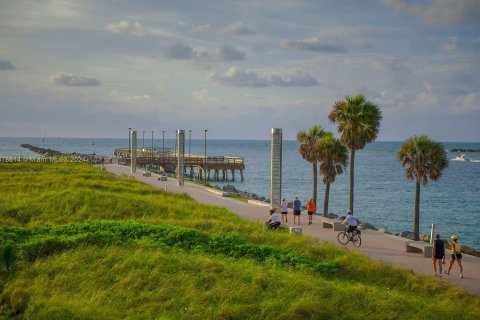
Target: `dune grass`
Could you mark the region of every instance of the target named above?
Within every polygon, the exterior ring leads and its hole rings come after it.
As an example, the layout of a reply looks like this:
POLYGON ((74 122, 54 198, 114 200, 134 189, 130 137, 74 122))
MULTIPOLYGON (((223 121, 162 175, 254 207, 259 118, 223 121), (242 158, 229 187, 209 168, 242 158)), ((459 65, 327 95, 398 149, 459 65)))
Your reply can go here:
POLYGON ((373 261, 366 257, 305 236, 301 237, 284 232, 265 232, 260 224, 244 220, 222 208, 198 204, 187 196, 162 192, 127 177, 116 177, 85 164, 50 163, 46 164, 0 164, 0 263, 0 319, 30 318, 35 319, 254 319, 319 319, 323 318, 356 319, 423 319, 435 316, 444 319, 471 319, 480 317, 480 299, 441 280, 373 261))

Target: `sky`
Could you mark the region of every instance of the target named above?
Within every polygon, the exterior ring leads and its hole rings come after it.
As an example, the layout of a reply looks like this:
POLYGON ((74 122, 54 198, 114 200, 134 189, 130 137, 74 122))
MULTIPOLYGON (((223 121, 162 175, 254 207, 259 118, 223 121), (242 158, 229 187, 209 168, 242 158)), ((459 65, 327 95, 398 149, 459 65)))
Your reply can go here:
POLYGON ((206 128, 210 139, 270 139, 271 128, 283 128, 283 139, 295 139, 297 131, 319 124, 338 135, 335 125, 329 122, 328 115, 334 103, 348 96, 362 94, 381 109, 383 118, 377 141, 402 141, 413 135, 425 134, 437 141, 480 141, 480 0, 311 0, 253 0, 241 1, 219 0, 136 1, 0 0, 0 136, 55 137, 128 137, 128 128, 157 134, 164 130, 173 137, 176 129, 192 130, 192 139, 202 139, 206 128))

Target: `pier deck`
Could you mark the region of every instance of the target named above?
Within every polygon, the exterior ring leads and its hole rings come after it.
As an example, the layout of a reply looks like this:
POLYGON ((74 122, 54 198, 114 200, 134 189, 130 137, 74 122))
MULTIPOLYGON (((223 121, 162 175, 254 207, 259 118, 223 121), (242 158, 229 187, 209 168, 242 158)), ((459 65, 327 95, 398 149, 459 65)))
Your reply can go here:
MULTIPOLYGON (((235 171, 239 170, 242 182, 244 179, 243 172, 245 168, 244 158, 240 157, 222 156, 210 156, 190 154, 184 155, 184 165, 187 175, 191 178, 195 177, 201 180, 229 180, 228 173, 230 171, 231 180, 235 180, 235 171), (213 177, 210 176, 213 171, 213 177)), ((171 151, 162 152, 146 148, 144 149, 137 149, 136 155, 137 155, 136 161, 138 166, 150 166, 168 172, 176 172, 178 161, 178 154, 171 151)), ((118 164, 125 165, 130 165, 131 158, 128 148, 121 148, 114 151, 115 156, 118 157, 118 164)))

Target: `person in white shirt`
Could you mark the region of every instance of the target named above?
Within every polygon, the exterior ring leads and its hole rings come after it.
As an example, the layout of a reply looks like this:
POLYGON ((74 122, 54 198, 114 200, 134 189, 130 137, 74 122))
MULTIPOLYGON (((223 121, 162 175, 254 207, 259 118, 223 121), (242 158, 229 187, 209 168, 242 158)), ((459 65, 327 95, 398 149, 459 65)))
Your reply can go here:
POLYGON ((270 219, 264 223, 269 230, 273 229, 277 229, 281 224, 280 219, 276 213, 275 214, 275 209, 271 208, 273 209, 270 209, 270 219))
POLYGON ((358 231, 357 228, 358 223, 356 218, 353 215, 353 213, 350 209, 347 216, 343 222, 344 225, 348 225, 347 232, 351 233, 355 230, 356 231, 358 231))
POLYGON ((288 218, 287 214, 288 212, 288 204, 285 199, 284 197, 281 204, 281 210, 282 222, 288 222, 288 218))

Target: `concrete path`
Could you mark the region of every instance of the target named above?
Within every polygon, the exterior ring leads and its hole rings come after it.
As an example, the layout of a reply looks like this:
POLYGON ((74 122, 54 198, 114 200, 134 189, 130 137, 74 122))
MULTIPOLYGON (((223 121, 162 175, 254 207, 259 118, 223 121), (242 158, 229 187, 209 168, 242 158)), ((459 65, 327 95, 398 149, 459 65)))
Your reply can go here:
MULTIPOLYGON (((138 180, 169 192, 186 193, 198 202, 225 208, 243 217, 253 220, 263 222, 269 218, 268 207, 251 204, 217 195, 200 186, 186 182, 184 186, 178 187, 175 180, 170 178, 166 181, 159 181, 154 173, 151 177, 144 177, 142 169, 133 174, 131 173, 129 167, 113 164, 106 164, 106 170, 115 174, 133 176, 138 180)), ((407 253, 405 249, 405 239, 371 230, 362 230, 362 244, 360 248, 354 248, 351 242, 346 246, 353 251, 359 251, 376 260, 394 264, 418 272, 433 275, 431 258, 425 258, 419 253, 407 253)), ((453 284, 461 286, 473 294, 480 295, 480 258, 469 255, 463 254, 464 279, 460 279, 457 263, 454 265, 449 276, 443 275, 444 279, 453 284)), ((301 214, 301 227, 304 234, 342 246, 337 241, 337 232, 321 227, 321 217, 313 215, 313 224, 308 226, 307 215, 301 214)), ((293 216, 290 212, 288 226, 293 226, 293 216)), ((451 252, 447 250, 447 261, 443 268, 447 268, 451 252)))

